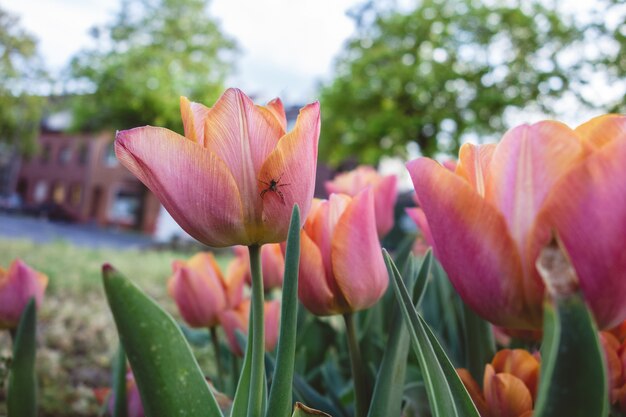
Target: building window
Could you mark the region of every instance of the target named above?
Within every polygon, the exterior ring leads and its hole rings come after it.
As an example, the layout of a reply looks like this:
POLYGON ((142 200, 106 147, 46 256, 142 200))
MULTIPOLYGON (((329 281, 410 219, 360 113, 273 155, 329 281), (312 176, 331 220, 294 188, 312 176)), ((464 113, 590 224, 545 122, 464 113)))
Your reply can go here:
POLYGON ((117 223, 129 226, 133 226, 137 223, 139 214, 140 204, 140 199, 138 195, 127 191, 118 191, 115 195, 109 214, 109 219, 117 223))
POLYGON ((51 145, 49 144, 45 144, 43 147, 41 155, 41 163, 44 164, 48 163, 50 159, 51 151, 51 145))
POLYGON ((52 194, 52 198, 54 202, 58 204, 62 204, 65 200, 66 196, 66 189, 62 183, 56 183, 53 188, 52 194))
POLYGON ((67 165, 71 160, 72 156, 72 152, 70 146, 63 146, 60 150, 58 156, 58 163, 61 165, 67 165))
POLYGON ((69 195, 69 203, 74 206, 79 206, 81 201, 82 195, 82 189, 81 184, 76 183, 71 185, 69 195))
POLYGON ((78 161, 81 166, 87 165, 86 164, 88 159, 89 153, 88 147, 86 143, 82 142, 79 148, 78 155, 78 161))
POLYGON ((39 180, 36 184, 33 191, 33 199, 35 203, 40 203, 46 200, 48 196, 48 184, 43 180, 39 180))
POLYGON ((108 167, 115 167, 118 165, 118 161, 115 154, 114 146, 114 142, 111 142, 107 147, 105 152, 104 159, 104 164, 108 167))

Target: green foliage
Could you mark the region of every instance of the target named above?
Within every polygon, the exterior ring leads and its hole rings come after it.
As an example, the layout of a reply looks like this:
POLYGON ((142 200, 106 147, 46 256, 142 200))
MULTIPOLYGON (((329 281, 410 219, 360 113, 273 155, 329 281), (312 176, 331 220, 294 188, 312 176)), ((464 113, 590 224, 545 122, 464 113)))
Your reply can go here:
POLYGON ((0 8, 0 110, 0 144, 5 143, 13 151, 25 154, 32 154, 36 149, 35 139, 38 132, 42 108, 44 101, 36 89, 45 79, 45 71, 37 53, 36 40, 33 36, 19 27, 19 19, 0 8))
POLYGON ((72 73, 75 78, 86 81, 86 92, 93 93, 78 97, 75 107, 75 128, 90 130, 105 128, 126 129, 142 125, 162 126, 178 131, 182 130, 178 101, 174 98, 184 95, 195 101, 210 104, 215 101, 223 89, 224 79, 229 69, 234 42, 222 35, 216 23, 207 13, 208 0, 125 0, 116 18, 106 27, 92 29, 96 44, 92 49, 82 51, 72 59, 72 73))
POLYGON ((37 417, 37 381, 35 371, 36 347, 36 325, 37 317, 35 300, 31 299, 22 314, 14 339, 13 360, 10 371, 8 385, 7 405, 8 417, 37 417))
POLYGON ((493 2, 454 0, 422 0, 409 12, 399 11, 382 1, 370 1, 355 13, 359 31, 348 43, 336 66, 336 79, 322 89, 321 100, 323 109, 322 136, 326 139, 320 142, 320 157, 336 164, 347 157, 356 157, 363 162, 374 163, 383 155, 407 157, 407 144, 416 144, 424 155, 432 155, 438 152, 456 153, 463 135, 487 135, 504 132, 505 124, 505 111, 513 108, 538 110, 550 114, 554 100, 575 87, 582 76, 579 70, 580 54, 573 54, 573 63, 563 64, 560 55, 582 37, 583 29, 573 24, 560 13, 538 1, 524 2, 493 2))

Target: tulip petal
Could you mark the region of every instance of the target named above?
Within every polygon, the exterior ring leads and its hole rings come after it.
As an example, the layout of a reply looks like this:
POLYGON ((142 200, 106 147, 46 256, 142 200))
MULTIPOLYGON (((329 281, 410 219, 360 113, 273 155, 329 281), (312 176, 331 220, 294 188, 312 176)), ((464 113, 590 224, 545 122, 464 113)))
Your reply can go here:
POLYGON ((488 405, 491 415, 501 417, 518 417, 531 410, 533 406, 532 396, 522 380, 510 374, 502 373, 496 374, 490 364, 486 366, 483 388, 486 401, 488 405))
POLYGON ((624 238, 626 234, 626 156, 626 135, 618 139, 606 144, 569 172, 558 185, 546 205, 543 215, 547 217, 546 223, 556 229, 580 280, 580 286, 587 302, 593 311, 597 322, 600 328, 608 328, 618 324, 626 318, 626 252, 624 248, 624 238))
POLYGON ((538 360, 526 350, 520 349, 508 350, 510 349, 504 349, 497 352, 491 363, 496 373, 507 373, 513 375, 523 381, 528 388, 534 400, 535 397, 536 399, 540 365, 538 360))
POLYGON ((270 112, 277 119, 283 129, 283 133, 287 131, 287 120, 286 115, 282 101, 278 98, 276 98, 271 101, 265 106, 261 108, 270 112))
POLYGON ((199 103, 191 102, 187 97, 181 96, 180 101, 181 113, 185 137, 204 146, 204 121, 210 109, 207 107, 199 103))
POLYGON ((276 148, 268 157, 261 169, 258 180, 268 183, 272 180, 280 179, 276 191, 268 191, 268 185, 259 182, 256 193, 260 195, 263 191, 267 191, 262 199, 263 205, 263 223, 267 227, 265 236, 259 236, 260 243, 278 243, 286 236, 293 205, 298 203, 302 216, 303 224, 310 209, 314 191, 317 160, 317 153, 320 125, 320 114, 319 103, 315 102, 306 106, 301 110, 293 130, 280 139, 276 148))
POLYGON ((608 114, 606 115, 598 116, 577 127, 575 130, 587 143, 590 143, 599 148, 600 148, 618 138, 622 138, 626 136, 626 116, 614 114, 608 114))
POLYGON ((314 314, 319 315, 326 315, 340 313, 346 304, 339 292, 334 293, 330 288, 328 281, 325 275, 321 251, 306 232, 302 230, 301 235, 301 253, 299 270, 298 293, 298 297, 305 307, 314 314))
POLYGON ((280 300, 271 300, 264 303, 264 326, 265 348, 266 351, 273 351, 278 341, 280 321, 280 300))
POLYGON ((428 158, 419 158, 407 164, 420 202, 429 224, 437 256, 458 293, 471 308, 487 320, 506 327, 535 327, 541 325, 542 292, 537 293, 532 299, 525 299, 522 286, 523 276, 518 251, 508 232, 504 218, 497 210, 478 195, 465 180, 428 158))
POLYGON ((235 181, 222 161, 211 152, 175 133, 166 129, 147 126, 119 132, 116 137, 115 150, 118 159, 153 192, 180 226, 196 239, 210 246, 222 247, 247 242, 243 225, 243 209, 235 181))
POLYGON ((383 258, 376 228, 373 193, 371 188, 367 188, 352 199, 336 224, 331 243, 331 258, 335 279, 350 308, 350 311, 358 311, 372 306, 378 301, 388 286, 388 275, 383 258))
POLYGON ((11 328, 17 327, 23 311, 28 304, 31 298, 34 298, 37 308, 41 305, 48 282, 48 277, 44 274, 35 270, 29 266, 20 259, 15 259, 9 267, 8 272, 0 267, 0 329, 11 328))
MULTIPOLYGON (((277 119, 260 110, 244 93, 237 89, 228 89, 210 110, 205 120, 205 146, 218 156, 226 165, 233 176, 242 199, 247 203, 243 206, 244 212, 244 221, 246 225, 257 225, 261 223, 262 202, 259 189, 260 181, 270 181, 259 175, 263 163, 275 147, 284 132, 277 119)), ((260 243, 255 235, 254 229, 248 237, 251 242, 260 243)))
POLYGON ((456 174, 465 178, 476 192, 482 197, 484 197, 488 180, 487 178, 489 174, 491 161, 496 148, 496 144, 490 144, 478 146, 468 143, 462 145, 459 154, 459 160, 455 170, 456 174))
POLYGON ((414 221, 422 235, 427 244, 432 247, 436 254, 436 250, 428 221, 424 212, 421 208, 406 208, 405 211, 410 218, 414 221))
POLYGON ((482 392, 479 385, 474 379, 468 370, 463 368, 458 368, 457 373, 463 383, 469 394, 481 417, 489 417, 489 412, 488 407, 482 392))
POLYGON ((384 236, 393 228, 394 224, 395 205, 397 198, 397 177, 394 175, 389 175, 382 178, 380 182, 374 187, 374 198, 376 222, 378 236, 382 238, 384 236))

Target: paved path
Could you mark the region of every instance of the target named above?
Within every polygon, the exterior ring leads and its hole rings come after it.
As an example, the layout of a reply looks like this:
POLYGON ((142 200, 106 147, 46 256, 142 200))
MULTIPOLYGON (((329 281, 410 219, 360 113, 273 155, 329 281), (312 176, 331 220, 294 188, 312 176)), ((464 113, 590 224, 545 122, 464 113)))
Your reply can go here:
POLYGON ((39 243, 43 243, 56 240, 63 240, 78 246, 96 247, 127 248, 139 248, 148 246, 153 242, 151 237, 131 232, 102 229, 92 225, 83 225, 52 222, 47 220, 0 213, 0 238, 28 239, 39 243))

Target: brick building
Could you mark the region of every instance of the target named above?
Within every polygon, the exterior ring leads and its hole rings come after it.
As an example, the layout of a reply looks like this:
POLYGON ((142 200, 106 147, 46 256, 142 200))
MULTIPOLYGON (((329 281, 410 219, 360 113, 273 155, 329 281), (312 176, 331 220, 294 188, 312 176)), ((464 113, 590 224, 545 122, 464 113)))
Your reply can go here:
POLYGON ((94 222, 99 225, 112 225, 135 229, 150 233, 154 232, 160 208, 160 204, 154 195, 124 167, 120 165, 115 156, 113 148, 113 133, 87 134, 74 134, 43 130, 39 138, 40 151, 37 156, 23 160, 14 187, 26 207, 54 207, 73 220, 81 222, 94 222))

